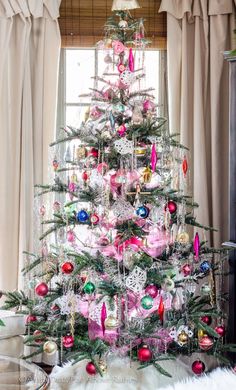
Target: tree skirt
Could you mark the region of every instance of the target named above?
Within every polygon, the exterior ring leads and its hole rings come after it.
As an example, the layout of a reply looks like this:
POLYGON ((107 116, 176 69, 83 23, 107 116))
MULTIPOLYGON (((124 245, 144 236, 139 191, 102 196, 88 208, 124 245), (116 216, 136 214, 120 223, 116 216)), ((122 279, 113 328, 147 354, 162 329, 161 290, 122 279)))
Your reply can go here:
POLYGON ((218 368, 208 375, 205 375, 198 378, 191 376, 188 366, 186 366, 180 361, 167 361, 162 363, 162 367, 172 375, 172 379, 158 373, 152 366, 137 371, 135 362, 130 368, 129 358, 115 358, 109 362, 109 368, 106 374, 102 378, 98 375, 92 377, 88 375, 85 370, 86 363, 82 362, 78 363, 73 366, 69 365, 62 367, 55 366, 50 377, 51 381, 50 390, 124 390, 199 390, 223 390, 236 389, 236 376, 232 371, 218 368))

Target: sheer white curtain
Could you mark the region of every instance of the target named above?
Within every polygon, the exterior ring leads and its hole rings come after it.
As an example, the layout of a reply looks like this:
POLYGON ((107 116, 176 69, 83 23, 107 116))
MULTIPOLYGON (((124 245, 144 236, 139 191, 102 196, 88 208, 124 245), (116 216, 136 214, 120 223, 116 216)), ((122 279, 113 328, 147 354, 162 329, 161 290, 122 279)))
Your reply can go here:
POLYGON ((228 176, 228 64, 224 61, 223 52, 232 48, 232 37, 235 20, 235 1, 231 0, 162 0, 159 12, 167 11, 167 43, 168 65, 169 112, 170 128, 172 132, 180 131, 181 141, 190 148, 192 158, 191 163, 192 185, 194 199, 202 206, 195 212, 199 222, 216 227, 220 231, 214 234, 211 238, 215 245, 219 245, 227 236, 228 176))
POLYGON ((48 144, 53 138, 55 125, 58 69, 60 46, 60 33, 57 19, 59 15, 59 8, 61 0, 0 0, 0 97, 0 244, 0 290, 11 290, 22 286, 21 270, 23 266, 23 250, 31 251, 33 247, 33 227, 34 223, 33 204, 33 184, 47 182, 48 158, 48 144))

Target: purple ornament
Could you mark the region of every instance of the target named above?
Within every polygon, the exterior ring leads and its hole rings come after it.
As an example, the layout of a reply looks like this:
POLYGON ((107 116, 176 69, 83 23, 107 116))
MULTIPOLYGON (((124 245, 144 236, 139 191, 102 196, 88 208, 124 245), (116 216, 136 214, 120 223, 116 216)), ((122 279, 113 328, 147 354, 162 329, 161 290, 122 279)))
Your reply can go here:
POLYGON ((147 286, 145 290, 145 293, 153 298, 156 298, 158 294, 158 290, 157 286, 156 286, 152 284, 148 286, 147 286))

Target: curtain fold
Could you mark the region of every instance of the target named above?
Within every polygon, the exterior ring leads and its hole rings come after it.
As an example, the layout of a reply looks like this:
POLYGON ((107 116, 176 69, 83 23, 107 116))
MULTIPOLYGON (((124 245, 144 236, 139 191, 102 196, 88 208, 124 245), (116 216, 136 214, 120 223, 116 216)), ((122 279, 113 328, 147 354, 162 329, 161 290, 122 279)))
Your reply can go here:
POLYGON ((167 42, 168 64, 169 114, 170 132, 180 132, 180 138, 182 143, 189 147, 191 154, 191 174, 192 178, 191 187, 194 198, 200 205, 195 214, 199 222, 218 229, 217 233, 206 234, 213 245, 220 245, 222 241, 228 239, 228 109, 228 65, 224 60, 223 52, 232 48, 232 39, 235 22, 235 0, 162 0, 159 12, 167 11, 167 42))
POLYGON ((56 113, 57 87, 58 68, 60 48, 60 33, 57 19, 59 10, 60 1, 32 0, 0 0, 0 51, 1 55, 0 68, 0 118, 1 122, 0 143, 0 262, 0 290, 10 290, 23 287, 21 272, 24 263, 22 251, 33 251, 34 239, 33 235, 36 216, 33 209, 34 183, 47 183, 48 159, 48 145, 54 136, 56 113))

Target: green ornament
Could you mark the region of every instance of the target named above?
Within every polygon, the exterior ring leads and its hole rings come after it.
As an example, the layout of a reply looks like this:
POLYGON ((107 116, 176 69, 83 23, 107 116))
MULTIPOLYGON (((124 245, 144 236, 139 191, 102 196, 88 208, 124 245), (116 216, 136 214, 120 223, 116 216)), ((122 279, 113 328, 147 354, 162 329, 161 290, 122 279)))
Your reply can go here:
POLYGON ((95 290, 95 285, 91 282, 87 282, 84 287, 83 290, 86 294, 92 294, 95 290))
POLYGON ((147 295, 145 295, 141 300, 141 304, 142 308, 143 308, 147 310, 151 309, 153 306, 153 298, 151 296, 147 295))

